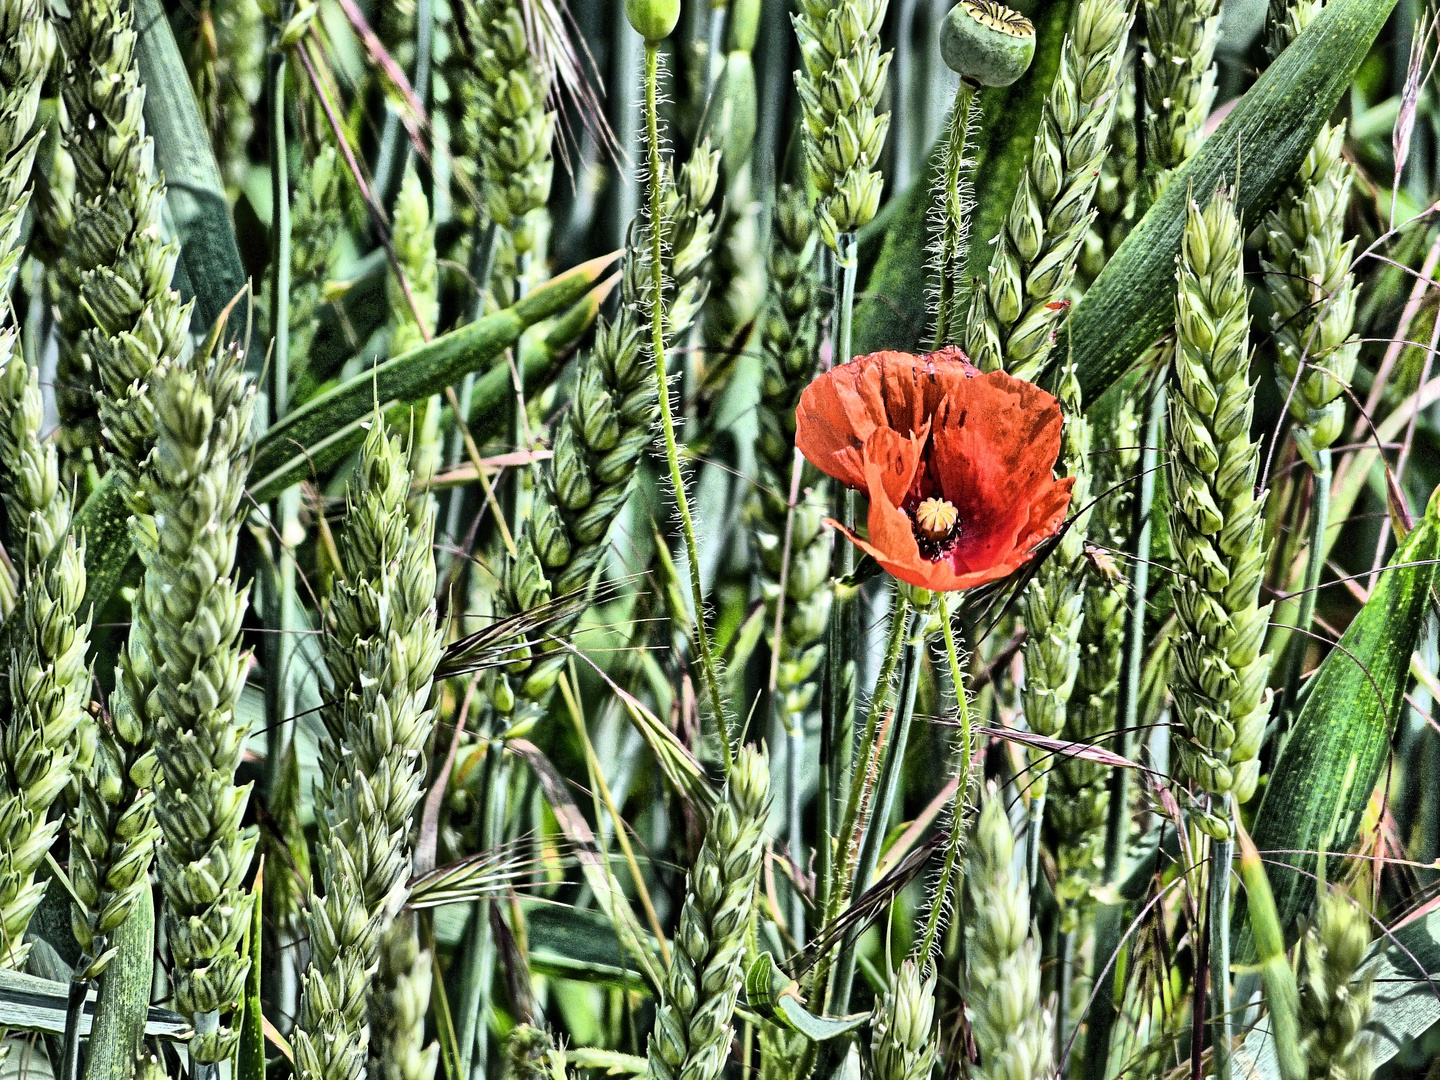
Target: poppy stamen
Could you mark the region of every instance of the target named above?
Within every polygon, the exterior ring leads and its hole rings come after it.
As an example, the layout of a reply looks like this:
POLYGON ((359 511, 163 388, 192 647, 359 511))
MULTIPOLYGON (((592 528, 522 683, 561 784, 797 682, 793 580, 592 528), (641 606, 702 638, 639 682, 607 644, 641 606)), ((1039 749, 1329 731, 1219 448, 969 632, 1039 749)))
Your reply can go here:
POLYGON ((947 500, 936 498, 929 498, 922 501, 915 510, 914 517, 917 531, 923 539, 938 544, 950 539, 956 530, 958 519, 958 509, 947 500))

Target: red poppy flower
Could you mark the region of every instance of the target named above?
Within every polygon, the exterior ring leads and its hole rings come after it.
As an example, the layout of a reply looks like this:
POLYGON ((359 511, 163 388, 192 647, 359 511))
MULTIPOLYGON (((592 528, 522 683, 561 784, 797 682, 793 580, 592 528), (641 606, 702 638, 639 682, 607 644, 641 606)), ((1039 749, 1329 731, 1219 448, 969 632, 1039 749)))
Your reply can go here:
POLYGON ((1052 471, 1061 447, 1062 414, 1057 399, 1032 384, 999 371, 981 374, 955 346, 923 356, 887 351, 861 357, 821 375, 804 390, 797 411, 797 447, 819 470, 869 495, 868 540, 838 526, 895 578, 936 592, 966 589, 1005 577, 1027 561, 1038 544, 1058 531, 1068 510, 1073 478, 1054 480, 1052 471))

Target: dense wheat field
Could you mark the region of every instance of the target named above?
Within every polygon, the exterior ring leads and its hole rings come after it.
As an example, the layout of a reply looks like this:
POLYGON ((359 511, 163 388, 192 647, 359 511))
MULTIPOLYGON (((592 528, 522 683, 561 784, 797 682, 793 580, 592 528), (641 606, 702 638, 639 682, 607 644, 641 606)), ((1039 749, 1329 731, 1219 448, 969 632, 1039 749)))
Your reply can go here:
POLYGON ((6 1075, 73 1080, 532 1080, 634 1075, 664 1080, 1430 1080, 1440 1074, 1440 363, 1440 171, 1435 14, 1413 0, 868 0, 0 0, 0 1012, 6 1075))

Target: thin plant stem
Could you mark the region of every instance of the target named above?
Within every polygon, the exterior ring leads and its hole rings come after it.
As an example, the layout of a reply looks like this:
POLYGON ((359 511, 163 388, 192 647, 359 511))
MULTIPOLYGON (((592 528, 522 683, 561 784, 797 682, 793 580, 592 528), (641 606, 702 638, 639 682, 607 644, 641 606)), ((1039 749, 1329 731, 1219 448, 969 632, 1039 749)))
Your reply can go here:
MULTIPOLYGON (((804 867, 801 785, 802 770, 801 763, 804 751, 805 735, 802 717, 788 718, 782 711, 781 722, 785 729, 787 756, 786 785, 786 832, 790 855, 798 874, 804 867)), ((805 944, 805 907, 799 888, 792 886, 790 910, 788 914, 791 934, 797 948, 805 944)))
MULTIPOLYGON (((1145 643, 1144 628, 1150 559, 1151 531, 1150 517, 1154 499, 1156 470, 1166 411, 1166 395, 1163 382, 1153 389, 1147 406, 1132 529, 1132 555, 1129 571, 1129 606, 1125 624, 1116 711, 1119 733, 1117 750, 1124 758, 1133 759, 1138 724, 1145 643)), ((1121 875, 1129 831, 1129 802, 1131 778, 1129 769, 1115 769, 1111 773, 1104 854, 1104 882, 1114 883, 1121 875)))
MULTIPOLYGON (((488 282, 492 273, 498 241, 498 228, 492 220, 485 224, 483 231, 477 229, 470 269, 475 281, 476 294, 468 314, 472 322, 483 316, 488 282)), ((466 449, 463 426, 471 405, 476 374, 472 372, 464 376, 459 387, 455 429, 451 434, 446 460, 446 468, 455 468, 466 449)), ((457 543, 460 538, 464 498, 464 487, 457 487, 447 494, 445 525, 444 535, 457 543)))
POLYGON ((650 314, 652 351, 667 461, 686 548, 697 641, 701 657, 703 679, 719 730, 726 772, 733 766, 734 747, 732 735, 720 692, 706 624, 697 547, 692 516, 680 463, 670 398, 665 348, 663 291, 664 279, 662 221, 662 197, 657 96, 659 43, 646 43, 645 114, 647 133, 647 181, 649 190, 651 297, 650 314))
MULTIPOLYGON (((924 613, 912 613, 910 603, 898 599, 896 617, 908 626, 907 641, 904 651, 892 733, 872 803, 872 811, 864 833, 850 891, 852 899, 861 895, 869 885, 879 860, 880 851, 899 791, 901 770, 913 717, 916 694, 925 645, 923 630, 924 613)), ((839 1013, 847 1012, 857 962, 858 930, 852 930, 843 946, 837 970, 832 1006, 839 1013)))
POLYGON ((970 115, 976 87, 969 79, 961 78, 947 130, 943 169, 936 178, 935 205, 942 217, 935 248, 936 304, 934 349, 938 350, 957 337, 959 318, 959 286, 963 280, 967 224, 965 220, 965 157, 970 115))
MULTIPOLYGON (((294 486, 281 493, 269 511, 276 524, 278 588, 267 588, 265 620, 271 632, 265 639, 267 752, 265 784, 268 799, 274 796, 281 779, 283 763, 294 736, 295 695, 292 669, 297 628, 292 614, 299 608, 296 595, 297 569, 293 546, 303 535, 299 522, 300 490, 294 486)), ((288 413, 290 381, 291 213, 288 174, 285 92, 288 64, 286 51, 276 49, 267 60, 267 98, 270 108, 270 171, 273 219, 270 293, 273 338, 270 387, 271 423, 278 423, 288 413)), ((282 947, 272 958, 276 977, 276 1004, 284 1015, 294 1015, 299 1001, 298 951, 282 947)), ((281 25, 287 20, 293 5, 283 5, 281 25)), ((282 930, 287 946, 291 930, 282 930)))
MULTIPOLYGON (((486 1076, 488 1067, 489 1033, 486 1019, 490 1011, 491 989, 494 973, 495 945, 488 918, 488 900, 477 900, 472 904, 470 949, 464 959, 458 1042, 460 1058, 460 1080, 486 1076)), ((503 839, 504 793, 508 785, 508 771, 504 766, 504 747, 500 741, 492 739, 487 746, 483 780, 480 830, 482 850, 497 851, 503 839)))
POLYGON ((941 871, 935 887, 931 907, 917 952, 924 964, 928 964, 932 956, 950 889, 960 887, 964 867, 959 857, 964 843, 965 811, 970 799, 974 749, 971 716, 951 615, 947 610, 942 617, 942 630, 947 660, 956 697, 960 732, 960 755, 958 777, 950 825, 951 834, 947 843, 941 871))
MULTIPOLYGON (((1231 864, 1233 853, 1233 840, 1212 840, 1211 876, 1209 894, 1209 1009, 1213 1025, 1212 1048, 1212 1076, 1217 1080, 1230 1080, 1232 1074, 1230 1013, 1231 1001, 1229 972, 1230 961, 1231 864)), ((1225 796, 1221 817, 1229 818, 1229 797, 1225 796)))
MULTIPOLYGON (((839 806, 852 803, 850 785, 852 762, 850 751, 856 704, 856 658, 859 647, 859 589, 845 583, 855 570, 854 546, 848 543, 836 543, 832 560, 832 575, 837 581, 828 624, 824 680, 822 686, 821 771, 817 828, 817 835, 847 837, 854 820, 847 815, 847 829, 838 833, 833 829, 839 806)), ((834 262, 835 298, 832 360, 839 364, 849 360, 855 277, 858 265, 857 240, 853 233, 839 234, 834 262)), ((855 493, 847 488, 838 488, 836 515, 852 531, 855 525, 857 508, 855 493)), ((823 878, 835 878, 837 865, 822 843, 817 867, 823 878)), ((836 889, 831 881, 830 907, 834 904, 836 889)))
POLYGON ((662 960, 668 968, 670 961, 670 949, 626 831, 626 825, 615 803, 588 732, 579 702, 572 689, 566 673, 562 672, 558 680, 560 689, 577 734, 581 741, 592 782, 614 825, 616 836, 633 879, 637 894, 659 948, 662 960))
MULTIPOLYGON (((899 663, 906 636, 905 612, 909 605, 897 595, 891 621, 891 627, 885 653, 867 714, 866 723, 854 757, 868 776, 871 761, 884 749, 877 743, 881 718, 890 706, 890 690, 895 670, 899 663)), ((853 894, 846 886, 847 881, 851 881, 858 861, 859 838, 857 833, 865 799, 874 792, 862 782, 851 786, 838 837, 842 854, 832 884, 831 902, 826 913, 827 922, 839 914, 840 907, 853 894)))
MULTIPOLYGON (((852 787, 842 826, 838 833, 816 832, 820 839, 835 835, 833 869, 826 877, 825 868, 831 866, 831 842, 817 843, 817 855, 824 860, 817 874, 817 907, 823 925, 833 921, 852 892, 846 887, 859 857, 856 834, 860 821, 862 797, 874 792, 863 782, 852 787)), ((861 763, 863 775, 869 775, 872 762, 884 748, 878 743, 880 720, 889 705, 889 691, 905 640, 908 603, 897 595, 892 612, 890 633, 881 669, 873 692, 865 728, 855 753, 855 760, 861 763)), ((808 997, 813 1008, 823 1008, 827 982, 831 969, 831 954, 827 953, 815 967, 808 997)))
POLYGON ((1328 525, 1332 467, 1331 450, 1327 447, 1316 452, 1316 466, 1313 476, 1313 495, 1311 501, 1307 561, 1298 610, 1287 659, 1281 735, 1294 718, 1296 701, 1303 672, 1304 660, 1310 639, 1308 631, 1313 623, 1319 584, 1325 561, 1325 535, 1328 525))

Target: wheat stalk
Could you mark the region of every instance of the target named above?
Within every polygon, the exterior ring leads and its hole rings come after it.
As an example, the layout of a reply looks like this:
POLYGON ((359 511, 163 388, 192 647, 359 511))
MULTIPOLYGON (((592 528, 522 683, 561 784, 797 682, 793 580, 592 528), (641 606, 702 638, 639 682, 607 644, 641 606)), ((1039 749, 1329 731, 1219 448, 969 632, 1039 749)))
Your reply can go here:
POLYGON ((757 409, 757 485, 746 512, 754 530, 753 567, 772 615, 778 603, 783 580, 785 618, 775 672, 777 690, 782 696, 784 716, 792 723, 804 716, 817 690, 812 678, 824 655, 823 639, 833 595, 827 585, 834 534, 821 523, 828 510, 828 482, 802 458, 798 501, 792 511, 789 505, 795 462, 795 408, 816 367, 818 321, 814 309, 816 294, 813 266, 816 250, 814 221, 801 190, 786 185, 777 195, 767 267, 771 286, 770 302, 760 327, 763 346, 760 397, 757 409))
POLYGON ((1047 99, 1031 154, 991 257, 988 271, 973 292, 965 340, 966 353, 984 371, 1003 367, 1021 378, 1034 378, 1046 360, 1091 217, 1091 202, 1106 149, 1115 102, 1115 84, 1130 18, 1122 0, 1083 0, 1076 10, 1075 23, 1062 48, 1059 70, 1047 99))
POLYGON ((161 773, 154 813, 162 831, 155 862, 166 901, 165 916, 176 1009, 193 1018, 196 1031, 188 1052, 199 1063, 230 1059, 240 1036, 228 1014, 237 1009, 250 961, 240 959, 238 945, 249 924, 252 896, 242 887, 258 837, 255 828, 241 828, 251 786, 234 784, 248 730, 235 714, 248 660, 238 639, 249 590, 238 588, 233 570, 241 520, 254 389, 244 376, 244 351, 230 345, 156 371, 150 388, 156 422, 155 451, 143 482, 150 513, 132 518, 132 532, 145 569, 143 614, 153 631, 156 691, 153 701, 157 759, 161 773))
POLYGON ((442 641, 436 626, 433 515, 428 505, 414 518, 406 508, 412 481, 399 440, 387 434, 378 416, 372 424, 349 492, 347 522, 338 544, 344 579, 336 582, 327 607, 323 650, 332 678, 321 714, 325 729, 320 751, 321 782, 315 790, 319 837, 315 855, 325 895, 312 895, 307 917, 313 954, 305 973, 294 1045, 299 1073, 306 1080, 358 1075, 366 1067, 369 1039, 366 998, 386 925, 405 898, 411 865, 408 837, 411 815, 420 797, 426 747, 432 729, 431 684, 442 641))
POLYGON ((1164 188, 1169 173, 1194 155, 1201 139, 1203 125, 1215 97, 1215 69, 1213 58, 1219 30, 1219 0, 1147 0, 1145 10, 1147 40, 1144 59, 1145 136, 1148 168, 1154 178, 1153 189, 1155 193, 1164 188))
POLYGON ((369 1000, 369 1021, 371 1033, 371 1052, 368 1076, 378 1080, 432 1080, 438 1062, 439 1044, 425 1044, 425 1023, 430 1004, 433 962, 432 954, 420 948, 414 916, 406 914, 395 920, 381 939, 375 985, 369 1000))
POLYGON ((872 1059, 874 1080, 929 1080, 938 1055, 933 1033, 936 975, 923 978, 915 960, 905 959, 896 973, 890 986, 877 1004, 872 1030, 872 1059))
POLYGON ((792 17, 802 60, 794 78, 802 110, 803 143, 811 178, 820 193, 815 208, 816 223, 823 243, 837 250, 838 235, 855 232, 875 217, 884 183, 877 164, 889 127, 890 113, 877 113, 892 53, 881 49, 880 31, 889 0, 800 0, 792 17))
MULTIPOLYGON (((1231 197, 1221 188, 1203 211, 1191 200, 1179 260, 1174 386, 1169 406, 1172 437, 1170 522, 1178 579, 1172 587, 1179 624, 1177 663, 1172 691, 1184 738, 1179 744, 1186 771, 1204 791, 1245 802, 1255 789, 1259 765, 1257 756, 1269 712, 1269 655, 1260 652, 1271 606, 1258 604, 1265 563, 1263 498, 1255 495, 1260 446, 1249 437, 1254 394, 1249 379, 1248 316, 1242 266, 1243 239, 1231 197)), ((1217 840, 1229 837, 1230 821, 1209 813, 1200 819, 1217 840)))
POLYGON ((966 890, 968 899, 965 954, 966 1010, 980 1059, 972 1075, 989 1080, 1039 1080, 1050 1073, 1053 1017, 1040 1001, 1040 944, 1031 927, 1029 890, 1024 879, 1014 873, 1014 837, 1002 798, 992 784, 982 799, 974 836, 967 850, 966 890))
POLYGON ((75 168, 74 218, 68 232, 60 272, 63 283, 59 306, 62 345, 57 378, 64 451, 74 467, 98 463, 97 453, 103 428, 109 466, 117 472, 122 494, 134 495, 153 439, 154 420, 145 393, 150 374, 162 360, 178 356, 187 336, 189 309, 169 286, 179 247, 162 239, 163 184, 155 175, 152 144, 141 112, 144 94, 134 56, 136 35, 130 6, 115 0, 77 0, 70 17, 56 23, 68 65, 61 89, 65 113, 64 142, 75 168))
POLYGON ((45 892, 47 882, 35 882, 35 871, 48 853, 61 827, 60 819, 49 819, 49 810, 70 782, 80 740, 77 729, 88 722, 90 674, 86 661, 90 620, 76 621, 86 584, 83 548, 78 548, 73 537, 64 538, 56 560, 38 566, 20 605, 19 646, 8 656, 8 676, 0 700, 5 725, 0 747, 0 900, 0 968, 22 970, 31 947, 23 939, 32 914, 45 892))
MULTIPOLYGON (((509 612, 530 611, 550 599, 588 589, 600 567, 612 524, 630 496, 639 458, 652 443, 659 396, 644 348, 646 310, 651 289, 648 253, 631 246, 624 256, 618 313, 613 320, 601 320, 591 352, 580 360, 572 407, 558 420, 551 459, 540 473, 528 517, 516 539, 517 555, 504 566, 501 595, 502 607, 509 612)), ((703 274, 713 238, 714 214, 708 207, 718 181, 718 157, 703 140, 682 168, 675 183, 665 183, 662 206, 667 292, 667 338, 674 341, 688 329, 703 306, 706 290, 703 274)), ((491 681, 491 702, 504 713, 545 702, 553 688, 563 660, 552 644, 535 649, 518 648, 507 673, 496 672, 491 681)), ((552 625, 550 636, 562 639, 579 615, 552 625)))
POLYGON ((1318 1080, 1368 1080, 1372 1072, 1372 1038, 1364 1029, 1371 1015, 1373 972, 1362 971, 1371 937, 1368 913, 1342 892, 1327 892, 1319 901, 1315 917, 1297 947, 1300 1050, 1308 1066, 1309 1076, 1318 1080))
POLYGON ((746 747, 736 754, 720 805, 715 810, 689 881, 648 1052, 650 1072, 658 1080, 718 1080, 725 1066, 732 1037, 731 1021, 741 985, 746 939, 763 852, 762 831, 769 804, 769 770, 765 754, 746 747))

